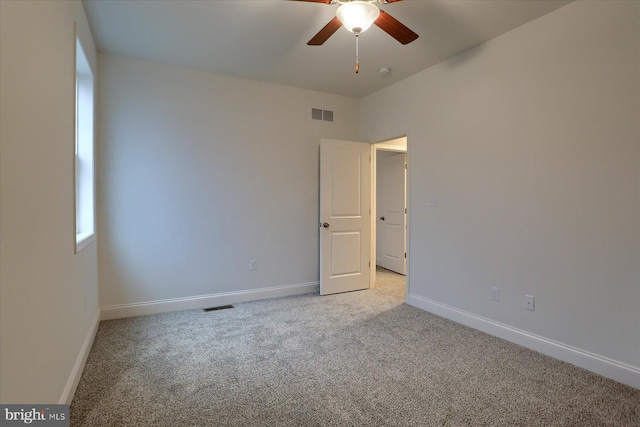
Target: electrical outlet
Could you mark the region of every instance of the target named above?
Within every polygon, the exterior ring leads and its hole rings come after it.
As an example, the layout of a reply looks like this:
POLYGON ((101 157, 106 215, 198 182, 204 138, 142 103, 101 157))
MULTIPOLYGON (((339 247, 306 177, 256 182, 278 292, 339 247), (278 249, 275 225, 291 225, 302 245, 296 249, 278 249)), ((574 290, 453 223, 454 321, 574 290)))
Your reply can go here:
POLYGON ((249 263, 249 270, 252 271, 256 271, 257 269, 257 261, 255 260, 250 260, 249 263))
POLYGON ((535 310, 535 297, 531 295, 525 295, 525 309, 533 311, 535 310))
POLYGON ((499 301, 500 299, 500 289, 496 287, 491 287, 491 300, 495 301, 499 301))
POLYGON ((430 197, 428 203, 429 203, 429 207, 438 207, 439 202, 439 198, 437 197, 430 197))

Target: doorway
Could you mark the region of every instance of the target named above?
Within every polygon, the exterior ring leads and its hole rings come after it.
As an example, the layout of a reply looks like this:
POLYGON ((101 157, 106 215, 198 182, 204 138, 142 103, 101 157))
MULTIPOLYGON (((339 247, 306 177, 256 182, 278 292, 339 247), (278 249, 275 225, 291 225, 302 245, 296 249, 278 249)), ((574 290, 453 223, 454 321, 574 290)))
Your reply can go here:
POLYGON ((396 275, 407 295, 409 291, 410 256, 408 252, 410 231, 410 181, 407 166, 409 162, 407 137, 403 137, 374 144, 322 139, 320 147, 320 294, 324 295, 376 287, 377 273, 377 236, 378 227, 384 236, 383 228, 378 226, 378 221, 400 225, 401 237, 394 239, 403 245, 389 255, 402 262, 398 273, 385 269, 389 273, 396 275), (394 198, 399 197, 403 205, 388 211, 384 207, 383 219, 378 215, 376 202, 378 153, 384 164, 390 158, 397 164, 395 154, 403 154, 400 172, 403 184, 394 198), (356 226, 343 224, 348 220, 357 220, 356 226), (386 219, 394 215, 393 221, 386 219))
POLYGON ((406 176, 405 172, 406 160, 406 153, 400 152, 378 150, 376 169, 376 210, 377 214, 374 220, 376 224, 376 265, 402 275, 406 275, 406 184, 406 176))
POLYGON ((371 259, 376 261, 372 263, 371 276, 371 286, 376 286, 379 276, 382 281, 394 276, 396 281, 402 280, 407 287, 408 256, 407 252, 408 244, 408 206, 407 145, 407 136, 372 144, 372 215, 371 228, 372 244, 371 259))

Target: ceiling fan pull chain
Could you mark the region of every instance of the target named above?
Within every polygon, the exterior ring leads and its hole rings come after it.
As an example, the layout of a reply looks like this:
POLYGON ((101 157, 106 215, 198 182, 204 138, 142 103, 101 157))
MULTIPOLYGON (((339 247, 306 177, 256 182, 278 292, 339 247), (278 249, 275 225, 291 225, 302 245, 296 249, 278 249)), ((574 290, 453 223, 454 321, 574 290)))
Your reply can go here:
POLYGON ((355 73, 358 74, 359 72, 359 35, 357 34, 355 35, 356 39, 356 54, 355 73))

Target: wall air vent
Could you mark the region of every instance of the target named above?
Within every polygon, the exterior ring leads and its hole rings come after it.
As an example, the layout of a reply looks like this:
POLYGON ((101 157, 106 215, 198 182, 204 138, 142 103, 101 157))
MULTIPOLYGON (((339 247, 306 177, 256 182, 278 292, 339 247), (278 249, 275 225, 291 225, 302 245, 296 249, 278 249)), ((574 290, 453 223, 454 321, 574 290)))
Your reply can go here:
POLYGON ((334 112, 330 110, 325 110, 316 108, 312 108, 311 117, 314 120, 316 120, 332 122, 334 121, 333 116, 334 116, 334 112))

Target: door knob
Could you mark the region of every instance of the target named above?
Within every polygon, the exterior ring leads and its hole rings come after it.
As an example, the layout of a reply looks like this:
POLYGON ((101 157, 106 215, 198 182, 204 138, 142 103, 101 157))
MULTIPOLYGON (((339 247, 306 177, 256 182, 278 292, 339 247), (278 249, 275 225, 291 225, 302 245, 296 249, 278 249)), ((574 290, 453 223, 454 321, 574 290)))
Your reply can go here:
POLYGON ((385 217, 383 216, 379 218, 380 220, 385 221, 385 217))
POLYGON ((329 228, 330 224, 326 222, 325 221, 322 225, 325 229, 329 228))

